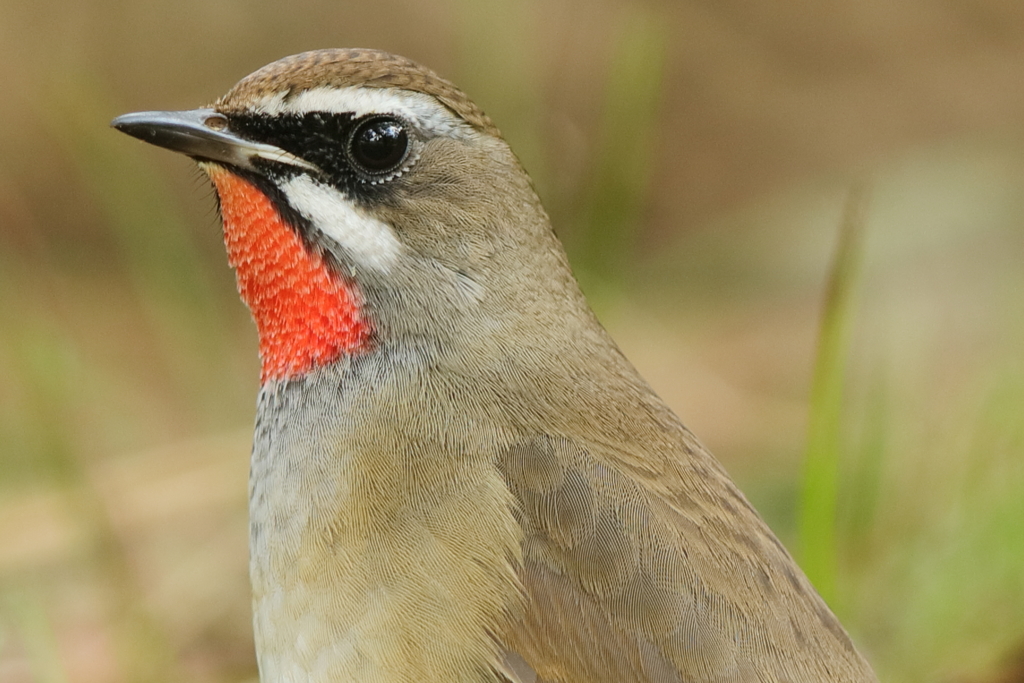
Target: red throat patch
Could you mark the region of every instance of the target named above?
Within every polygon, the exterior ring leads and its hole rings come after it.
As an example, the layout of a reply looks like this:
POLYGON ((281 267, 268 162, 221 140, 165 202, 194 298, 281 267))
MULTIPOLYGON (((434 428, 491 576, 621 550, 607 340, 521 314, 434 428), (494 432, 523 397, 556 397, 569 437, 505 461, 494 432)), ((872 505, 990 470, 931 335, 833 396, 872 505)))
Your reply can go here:
POLYGON ((261 383, 298 376, 341 357, 364 349, 368 344, 370 327, 360 308, 361 298, 358 291, 331 271, 319 255, 310 251, 293 229, 284 222, 270 199, 253 184, 222 168, 206 167, 219 196, 229 264, 235 269, 240 296, 250 309, 258 329, 261 366, 261 383))

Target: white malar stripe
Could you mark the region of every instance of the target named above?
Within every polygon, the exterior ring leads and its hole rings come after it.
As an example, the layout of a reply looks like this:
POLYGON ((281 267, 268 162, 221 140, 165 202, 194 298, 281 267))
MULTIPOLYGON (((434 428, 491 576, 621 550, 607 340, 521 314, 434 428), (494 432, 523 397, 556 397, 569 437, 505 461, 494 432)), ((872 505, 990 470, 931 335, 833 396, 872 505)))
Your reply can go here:
POLYGON ((385 274, 401 253, 401 244, 390 226, 358 209, 336 189, 322 184, 304 174, 299 174, 282 183, 281 188, 291 206, 308 220, 314 227, 345 249, 358 266, 364 266, 385 274))
POLYGON ((350 86, 346 87, 319 87, 305 90, 293 95, 286 92, 279 92, 256 101, 252 106, 253 111, 269 115, 300 114, 318 112, 343 114, 348 113, 358 118, 370 114, 394 114, 416 124, 423 132, 457 138, 473 137, 477 131, 435 99, 422 93, 392 89, 350 86))

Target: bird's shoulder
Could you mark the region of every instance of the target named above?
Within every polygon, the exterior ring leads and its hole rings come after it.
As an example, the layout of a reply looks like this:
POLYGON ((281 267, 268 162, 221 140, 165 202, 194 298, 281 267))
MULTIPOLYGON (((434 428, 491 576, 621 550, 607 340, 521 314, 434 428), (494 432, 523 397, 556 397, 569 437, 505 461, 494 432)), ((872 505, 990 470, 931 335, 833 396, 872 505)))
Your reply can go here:
POLYGON ((710 454, 680 424, 672 437, 600 444, 581 436, 541 434, 523 438, 502 452, 498 465, 517 503, 515 513, 524 533, 521 577, 529 602, 523 620, 507 638, 507 646, 530 664, 541 679, 572 681, 641 681, 826 680, 849 681, 872 680, 850 640, 783 547, 710 454), (676 447, 649 453, 650 443, 676 443, 676 447))

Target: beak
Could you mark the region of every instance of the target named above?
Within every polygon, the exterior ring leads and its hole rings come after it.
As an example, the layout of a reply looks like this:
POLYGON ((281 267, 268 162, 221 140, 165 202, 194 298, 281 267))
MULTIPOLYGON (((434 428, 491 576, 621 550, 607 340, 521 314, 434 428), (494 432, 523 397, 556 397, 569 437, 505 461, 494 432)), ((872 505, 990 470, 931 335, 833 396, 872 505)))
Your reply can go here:
POLYGON ((248 170, 258 170, 253 163, 257 158, 317 172, 317 167, 301 158, 272 145, 246 140, 231 131, 229 119, 213 109, 203 108, 189 111, 159 111, 130 113, 115 118, 110 124, 116 129, 146 142, 185 154, 199 161, 212 161, 248 170))

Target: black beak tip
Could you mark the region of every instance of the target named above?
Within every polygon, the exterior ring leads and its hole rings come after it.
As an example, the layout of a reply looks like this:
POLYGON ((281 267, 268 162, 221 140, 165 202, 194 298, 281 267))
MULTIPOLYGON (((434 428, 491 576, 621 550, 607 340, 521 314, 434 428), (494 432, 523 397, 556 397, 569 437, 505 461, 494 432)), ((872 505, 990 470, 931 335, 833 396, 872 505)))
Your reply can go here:
POLYGON ((140 115, 131 113, 119 116, 115 118, 110 122, 110 126, 119 131, 142 140, 154 137, 156 133, 151 120, 141 120, 140 115))

